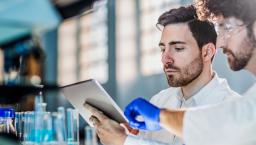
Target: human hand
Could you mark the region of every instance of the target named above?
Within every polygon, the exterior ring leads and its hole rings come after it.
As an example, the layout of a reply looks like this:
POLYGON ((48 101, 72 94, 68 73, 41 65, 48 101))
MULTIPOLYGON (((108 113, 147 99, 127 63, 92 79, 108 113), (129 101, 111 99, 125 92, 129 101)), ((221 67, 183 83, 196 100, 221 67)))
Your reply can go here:
POLYGON ((107 145, 123 145, 125 140, 127 136, 126 132, 125 134, 125 129, 121 126, 115 121, 109 118, 102 112, 88 104, 85 104, 84 107, 89 110, 92 114, 92 115, 89 120, 92 122, 96 130, 96 132, 102 144, 107 145))

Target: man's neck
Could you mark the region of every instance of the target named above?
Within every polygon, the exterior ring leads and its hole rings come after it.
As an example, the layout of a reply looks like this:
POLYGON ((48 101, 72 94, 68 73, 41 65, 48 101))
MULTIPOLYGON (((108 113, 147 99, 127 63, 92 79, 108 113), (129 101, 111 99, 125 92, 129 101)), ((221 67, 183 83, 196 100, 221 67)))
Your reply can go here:
POLYGON ((256 76, 256 62, 255 64, 256 60, 256 49, 255 47, 251 58, 246 67, 246 69, 250 72, 255 76, 256 76))
POLYGON ((209 70, 203 70, 203 71, 197 78, 187 85, 186 86, 182 86, 181 88, 183 95, 184 99, 186 100, 188 99, 195 94, 202 88, 212 80, 214 74, 213 73, 212 69, 207 69, 209 70))

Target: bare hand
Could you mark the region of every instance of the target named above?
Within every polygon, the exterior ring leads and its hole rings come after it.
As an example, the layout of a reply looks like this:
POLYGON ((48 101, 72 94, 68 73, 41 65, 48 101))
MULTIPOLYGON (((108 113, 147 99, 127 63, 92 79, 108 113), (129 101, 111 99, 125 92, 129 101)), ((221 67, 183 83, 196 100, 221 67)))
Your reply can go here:
POLYGON ((125 130, 120 124, 113 120, 112 120, 105 115, 104 113, 93 107, 88 104, 84 104, 85 108, 89 110, 92 114, 92 115, 90 118, 90 120, 93 124, 96 130, 97 134, 100 139, 101 143, 105 145, 123 145, 125 140, 127 136, 125 132, 125 130))

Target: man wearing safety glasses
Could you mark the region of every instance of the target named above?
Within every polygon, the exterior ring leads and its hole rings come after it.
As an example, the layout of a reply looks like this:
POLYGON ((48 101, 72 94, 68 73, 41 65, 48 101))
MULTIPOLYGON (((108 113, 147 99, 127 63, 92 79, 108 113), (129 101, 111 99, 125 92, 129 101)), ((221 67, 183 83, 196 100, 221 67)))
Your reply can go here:
MULTIPOLYGON (((135 100, 128 105, 125 110, 125 114, 128 119, 131 126, 138 129, 143 128, 149 130, 153 130, 156 128, 149 128, 153 125, 165 128, 171 132, 183 138, 186 145, 256 145, 256 89, 254 85, 247 93, 244 97, 236 100, 226 102, 211 106, 186 110, 173 110, 161 109, 149 103, 145 100, 140 98, 135 100), (138 121, 135 119, 139 116, 143 116, 144 121, 138 121)), ((203 19, 209 19, 215 23, 215 27, 218 32, 218 37, 217 46, 219 46, 227 56, 230 68, 235 71, 244 69, 256 76, 256 42, 255 38, 256 34, 256 0, 197 0, 196 5, 199 16, 203 19)))

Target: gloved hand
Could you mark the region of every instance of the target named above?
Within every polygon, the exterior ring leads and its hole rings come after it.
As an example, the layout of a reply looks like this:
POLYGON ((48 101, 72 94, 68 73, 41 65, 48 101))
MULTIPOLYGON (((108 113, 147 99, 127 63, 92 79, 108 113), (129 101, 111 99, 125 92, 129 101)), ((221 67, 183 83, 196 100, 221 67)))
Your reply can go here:
POLYGON ((146 100, 141 98, 138 98, 133 101, 125 108, 125 112, 124 113, 127 118, 129 121, 130 126, 137 129, 147 130, 156 131, 154 130, 159 130, 161 129, 159 121, 160 121, 159 117, 160 113, 160 109, 147 101, 146 100), (145 121, 138 121, 137 118, 138 116, 142 116, 144 120, 145 121))

